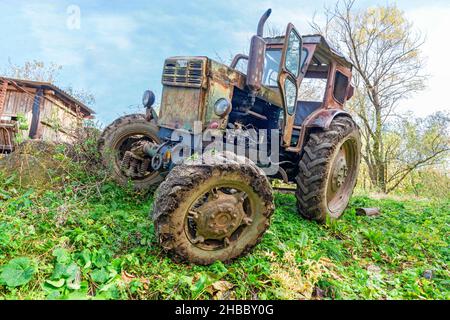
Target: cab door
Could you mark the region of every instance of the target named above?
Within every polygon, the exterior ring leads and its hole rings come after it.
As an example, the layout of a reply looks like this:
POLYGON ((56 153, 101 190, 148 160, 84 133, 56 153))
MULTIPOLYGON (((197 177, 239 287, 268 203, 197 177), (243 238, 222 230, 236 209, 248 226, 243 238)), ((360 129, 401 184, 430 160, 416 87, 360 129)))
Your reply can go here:
POLYGON ((289 23, 287 27, 283 49, 280 64, 280 69, 278 77, 278 86, 283 98, 284 110, 284 126, 282 142, 284 147, 289 147, 291 142, 293 126, 294 124, 298 93, 299 89, 299 80, 301 75, 302 47, 302 38, 295 28, 293 24, 289 23))

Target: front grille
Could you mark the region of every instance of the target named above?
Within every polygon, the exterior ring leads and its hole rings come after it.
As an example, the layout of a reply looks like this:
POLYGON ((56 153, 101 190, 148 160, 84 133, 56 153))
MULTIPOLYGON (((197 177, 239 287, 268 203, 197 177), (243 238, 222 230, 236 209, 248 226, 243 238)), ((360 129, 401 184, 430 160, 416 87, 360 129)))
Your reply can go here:
POLYGON ((163 84, 167 85, 189 87, 201 87, 202 83, 202 79, 204 63, 204 60, 200 60, 196 59, 195 60, 177 59, 169 59, 165 61, 162 80, 163 84))

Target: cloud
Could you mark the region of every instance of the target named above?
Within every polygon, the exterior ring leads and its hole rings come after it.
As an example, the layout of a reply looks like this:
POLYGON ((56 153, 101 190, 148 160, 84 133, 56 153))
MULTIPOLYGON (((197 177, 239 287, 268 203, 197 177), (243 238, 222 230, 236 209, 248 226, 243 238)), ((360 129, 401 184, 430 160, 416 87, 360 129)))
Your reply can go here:
POLYGON ((413 22, 415 27, 425 35, 426 40, 422 48, 423 55, 426 59, 426 66, 425 73, 430 75, 428 86, 425 90, 414 95, 412 98, 401 103, 401 110, 412 110, 416 115, 425 116, 433 112, 446 109, 450 111, 450 105, 446 96, 448 89, 448 77, 450 73, 450 65, 448 62, 448 55, 450 51, 450 44, 442 33, 450 30, 450 5, 431 6, 427 5, 408 10, 404 13, 413 22))
POLYGON ((106 45, 110 45, 119 49, 120 50, 128 50, 133 49, 133 45, 131 41, 133 35, 136 31, 138 27, 136 20, 132 17, 123 16, 116 14, 103 15, 95 14, 93 15, 89 15, 85 18, 87 26, 93 33, 93 37, 106 45))
POLYGON ((101 54, 110 50, 119 50, 128 51, 133 49, 133 45, 132 40, 138 26, 133 16, 128 16, 117 14, 103 14, 86 10, 81 7, 81 29, 71 29, 67 27, 67 20, 69 16, 64 5, 60 4, 41 2, 43 3, 27 3, 23 5, 22 10, 23 14, 30 26, 31 33, 37 40, 41 50, 44 54, 46 59, 65 65, 82 65, 86 58, 84 51, 90 51, 94 54, 101 54))
POLYGON ((70 65, 79 65, 83 63, 83 57, 76 53, 80 43, 73 37, 71 37, 66 25, 66 16, 60 12, 59 8, 54 3, 27 3, 22 6, 23 16, 29 24, 29 29, 33 37, 37 39, 42 57, 45 60, 52 61, 59 64, 70 65))
MULTIPOLYGON (((106 5, 84 0, 75 1, 81 8, 81 29, 70 30, 67 26, 69 0, 55 2, 47 0, 20 2, 6 0, 0 2, 0 12, 7 14, 0 24, 6 33, 15 34, 16 38, 10 37, 1 43, 0 58, 5 62, 9 56, 15 61, 38 59, 63 65, 62 83, 91 90, 96 95, 98 116, 107 123, 117 115, 122 113, 127 105, 138 103, 143 89, 152 88, 160 97, 162 64, 165 58, 175 55, 205 55, 215 59, 219 56, 225 60, 240 52, 247 52, 250 38, 256 31, 258 20, 266 9, 272 8, 272 14, 268 22, 283 32, 288 22, 293 22, 301 34, 311 33, 309 24, 315 12, 322 13, 324 4, 332 5, 335 0, 321 0, 314 2, 295 0, 277 1, 273 0, 251 1, 230 0, 224 1, 166 1, 162 0, 142 1, 111 1, 106 5)), ((427 32, 428 39, 423 51, 429 57, 428 72, 433 74, 428 90, 405 102, 402 107, 411 107, 419 114, 437 108, 442 108, 446 89, 445 84, 449 71, 444 59, 450 48, 438 31, 449 30, 450 12, 448 2, 442 2, 438 5, 425 7, 415 2, 399 0, 408 15, 415 22, 417 27, 427 32)), ((362 0, 357 2, 360 6, 378 4, 385 5, 384 0, 362 0)))

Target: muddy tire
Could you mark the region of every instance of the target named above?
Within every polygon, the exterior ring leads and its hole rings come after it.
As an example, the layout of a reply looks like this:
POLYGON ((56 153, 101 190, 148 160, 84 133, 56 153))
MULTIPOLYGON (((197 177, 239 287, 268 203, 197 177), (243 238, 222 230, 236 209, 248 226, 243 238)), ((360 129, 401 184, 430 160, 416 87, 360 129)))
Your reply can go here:
POLYGON ((271 185, 262 171, 253 164, 244 163, 237 157, 233 160, 228 160, 224 163, 216 164, 183 164, 174 168, 159 187, 156 193, 153 211, 153 217, 156 235, 159 243, 166 252, 177 262, 184 261, 204 265, 210 264, 218 260, 226 263, 249 252, 260 240, 270 224, 270 218, 274 210, 271 185))
POLYGON ((340 217, 346 208, 356 183, 360 160, 361 141, 358 127, 350 117, 337 117, 332 122, 328 130, 311 133, 306 141, 303 154, 299 164, 299 172, 296 178, 297 186, 296 194, 298 211, 304 218, 323 223, 330 219, 336 219, 340 217))
POLYGON ((158 132, 158 127, 153 123, 146 121, 144 115, 140 114, 133 114, 120 117, 108 126, 105 129, 101 135, 98 142, 98 149, 102 157, 102 162, 114 180, 121 185, 126 186, 131 183, 135 190, 141 190, 150 191, 156 188, 164 178, 157 172, 153 172, 149 171, 144 177, 138 178, 133 178, 126 175, 119 167, 125 151, 130 148, 132 141, 136 141, 140 138, 159 143, 158 132))

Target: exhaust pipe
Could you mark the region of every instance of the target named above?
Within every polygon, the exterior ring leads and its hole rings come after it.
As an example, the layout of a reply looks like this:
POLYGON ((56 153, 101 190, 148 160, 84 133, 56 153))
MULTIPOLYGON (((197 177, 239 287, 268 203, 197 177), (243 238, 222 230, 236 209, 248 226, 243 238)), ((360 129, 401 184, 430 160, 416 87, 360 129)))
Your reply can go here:
POLYGON ((260 19, 258 24, 257 35, 252 36, 250 47, 248 59, 247 72, 246 84, 250 91, 249 94, 249 98, 245 106, 247 110, 253 106, 257 92, 260 90, 262 84, 262 80, 266 47, 266 42, 263 37, 264 25, 271 13, 271 9, 268 9, 263 15, 260 19))
POLYGON ((260 19, 258 25, 257 31, 257 35, 260 37, 264 37, 263 36, 264 27, 265 23, 271 14, 272 10, 270 9, 268 9, 263 15, 260 19))

